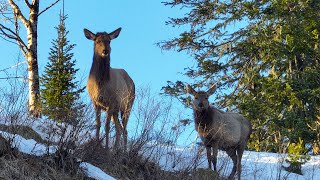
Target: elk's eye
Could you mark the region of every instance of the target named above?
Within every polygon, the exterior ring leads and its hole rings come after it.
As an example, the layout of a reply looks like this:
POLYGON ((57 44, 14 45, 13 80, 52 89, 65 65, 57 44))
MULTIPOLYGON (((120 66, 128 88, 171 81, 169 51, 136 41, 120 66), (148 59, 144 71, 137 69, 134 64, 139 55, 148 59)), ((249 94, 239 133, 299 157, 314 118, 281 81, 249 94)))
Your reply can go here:
POLYGON ((193 97, 196 99, 198 99, 198 97, 193 97))

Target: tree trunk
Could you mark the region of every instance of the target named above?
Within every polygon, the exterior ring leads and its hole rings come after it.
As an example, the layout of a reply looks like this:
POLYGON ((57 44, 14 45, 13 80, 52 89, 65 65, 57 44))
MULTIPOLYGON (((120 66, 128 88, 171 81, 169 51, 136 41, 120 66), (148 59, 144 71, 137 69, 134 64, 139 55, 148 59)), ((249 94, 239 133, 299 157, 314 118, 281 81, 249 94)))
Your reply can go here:
POLYGON ((30 14, 29 18, 28 25, 26 25, 27 29, 28 45, 27 43, 28 51, 26 59, 27 57, 28 64, 29 96, 29 100, 28 104, 29 110, 30 115, 34 117, 39 117, 40 115, 40 95, 39 88, 40 90, 39 83, 38 61, 37 56, 37 26, 38 22, 39 4, 39 0, 34 0, 32 6, 30 9, 30 14))
POLYGON ((39 104, 40 102, 39 83, 39 76, 37 59, 36 55, 30 50, 28 53, 27 62, 28 60, 28 71, 29 95, 29 99, 28 103, 29 111, 30 115, 34 117, 39 117, 40 115, 40 108, 39 104))
MULTIPOLYGON (((29 91, 29 95, 28 106, 30 115, 34 117, 39 117, 41 109, 40 106, 40 97, 39 74, 38 68, 37 49, 37 40, 38 36, 37 33, 38 19, 39 15, 43 13, 52 7, 61 0, 56 0, 50 5, 45 8, 41 11, 39 11, 39 0, 25 0, 24 2, 26 6, 29 10, 29 18, 25 17, 19 6, 12 0, 8 0, 8 5, 10 5, 13 11, 11 19, 7 18, 13 23, 14 27, 6 26, 0 23, 0 35, 4 37, 4 39, 11 41, 12 40, 16 41, 21 51, 24 55, 28 63, 28 75, 29 91), (19 20, 25 27, 27 34, 27 42, 26 44, 19 34, 19 20)), ((1 13, 5 18, 8 14, 4 8, 4 10, 0 9, 0 15, 1 13)))

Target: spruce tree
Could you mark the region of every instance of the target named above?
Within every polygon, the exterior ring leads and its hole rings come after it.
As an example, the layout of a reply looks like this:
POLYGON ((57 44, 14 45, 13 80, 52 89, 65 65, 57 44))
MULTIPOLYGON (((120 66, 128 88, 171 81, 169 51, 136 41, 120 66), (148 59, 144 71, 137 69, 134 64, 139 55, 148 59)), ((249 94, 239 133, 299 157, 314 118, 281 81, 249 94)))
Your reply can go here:
POLYGON ((84 90, 84 88, 79 88, 79 82, 75 80, 76 78, 76 74, 79 69, 75 69, 76 60, 73 59, 73 55, 72 51, 76 44, 71 44, 67 38, 69 31, 66 30, 65 21, 67 18, 67 16, 60 14, 60 20, 59 24, 56 28, 57 32, 57 38, 52 41, 52 48, 50 48, 49 61, 45 67, 45 70, 42 79, 42 87, 41 91, 42 101, 42 113, 49 118, 60 122, 75 123, 78 117, 83 106, 79 99, 80 95, 84 90))
MULTIPOLYGON (((305 1, 288 0, 260 1, 244 1, 236 0, 230 1, 214 0, 170 0, 164 4, 184 10, 182 17, 171 18, 165 23, 174 27, 183 27, 180 35, 159 43, 163 49, 180 51, 188 53, 195 61, 195 65, 186 68, 185 75, 191 79, 193 86, 207 89, 214 84, 218 85, 215 100, 216 105, 222 108, 228 107, 233 111, 239 111, 251 121, 254 130, 249 143, 250 147, 258 151, 264 151, 281 152, 283 142, 286 138, 292 143, 298 144, 301 138, 303 146, 312 144, 313 152, 320 153, 320 80, 320 40, 319 36, 320 28, 320 2, 315 0, 305 1)), ((186 82, 179 81, 173 82, 169 81, 167 86, 163 87, 164 93, 177 97, 187 105, 191 98, 186 96, 184 90, 186 82)))

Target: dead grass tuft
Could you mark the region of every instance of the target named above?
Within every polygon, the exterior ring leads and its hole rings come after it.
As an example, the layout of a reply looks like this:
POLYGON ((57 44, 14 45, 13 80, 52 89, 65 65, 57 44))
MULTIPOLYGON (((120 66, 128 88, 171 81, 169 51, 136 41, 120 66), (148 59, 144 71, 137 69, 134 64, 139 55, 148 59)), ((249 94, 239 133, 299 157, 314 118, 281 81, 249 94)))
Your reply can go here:
POLYGON ((147 159, 138 154, 138 152, 130 151, 129 152, 117 151, 108 150, 101 145, 101 143, 94 140, 92 140, 81 147, 81 155, 79 154, 83 161, 88 162, 98 167, 112 176, 118 179, 124 179, 147 180, 182 180, 180 179, 189 180, 220 180, 219 175, 211 170, 205 169, 196 169, 189 171, 185 171, 173 172, 162 170, 160 166, 156 163, 149 159, 147 159))
POLYGON ((23 179, 25 180, 44 179, 52 180, 61 179, 69 180, 74 179, 82 179, 86 180, 91 178, 86 177, 80 170, 77 174, 72 174, 61 171, 48 163, 48 161, 51 161, 51 158, 45 157, 40 157, 29 155, 23 154, 19 154, 15 157, 10 155, 7 155, 0 157, 0 179, 12 180, 23 179))
POLYGON ((7 154, 10 154, 12 150, 11 149, 10 144, 5 138, 0 135, 0 157, 1 157, 7 154))
POLYGON ((0 131, 4 131, 13 134, 18 134, 26 139, 33 139, 38 142, 44 144, 45 142, 38 133, 34 131, 31 127, 20 125, 13 125, 7 126, 9 125, 0 124, 0 131))
POLYGON ((199 168, 195 170, 192 173, 192 179, 195 180, 218 180, 220 179, 218 173, 213 171, 214 170, 199 168))
POLYGON ((152 162, 145 159, 140 155, 136 152, 132 152, 114 151, 108 150, 103 147, 99 143, 95 141, 91 141, 84 145, 83 145, 81 153, 82 153, 82 160, 88 162, 100 168, 112 176, 119 179, 163 179, 164 171, 161 170, 160 166, 152 162))

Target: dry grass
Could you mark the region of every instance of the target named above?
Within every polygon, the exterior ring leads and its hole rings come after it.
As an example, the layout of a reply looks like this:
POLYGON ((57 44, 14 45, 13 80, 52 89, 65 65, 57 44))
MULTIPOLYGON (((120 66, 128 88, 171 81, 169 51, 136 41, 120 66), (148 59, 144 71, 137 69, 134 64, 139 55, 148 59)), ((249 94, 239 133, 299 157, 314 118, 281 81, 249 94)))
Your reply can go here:
MULTIPOLYGON (((76 162, 76 158, 68 150, 64 151, 63 147, 55 154, 43 156, 34 156, 21 153, 16 150, 11 148, 12 138, 8 141, 0 141, 0 180, 3 179, 9 180, 13 179, 17 180, 21 179, 25 180, 32 179, 91 179, 86 177, 79 167, 79 162, 76 162)), ((33 139, 39 143, 46 145, 54 143, 43 140, 39 134, 30 127, 26 126, 27 124, 31 124, 32 119, 28 118, 28 113, 25 105, 27 101, 27 95, 25 87, 28 87, 23 83, 17 82, 12 84, 7 88, 0 88, 0 118, 1 122, 0 127, 0 131, 4 131, 12 134, 16 134, 20 135, 26 139, 33 139)), ((70 138, 66 138, 67 142, 70 138)), ((3 137, 2 140, 6 140, 3 137)), ((60 142, 64 143, 66 142, 62 141, 60 142)))
POLYGON ((177 172, 173 172, 162 170, 160 166, 156 163, 149 159, 144 158, 136 152, 131 151, 127 152, 119 151, 112 151, 108 150, 101 146, 99 142, 92 141, 82 146, 81 156, 82 156, 84 161, 88 162, 100 168, 105 172, 114 177, 118 179, 150 180, 182 180, 180 179, 189 180, 204 180, 208 179, 212 180, 219 179, 219 176, 211 170, 203 169, 198 169, 188 172, 183 171, 177 172))
MULTIPOLYGON (((181 180, 182 179, 217 179, 215 174, 210 171, 194 169, 196 162, 184 170, 177 172, 164 171, 159 164, 159 159, 163 154, 163 149, 155 147, 162 144, 172 145, 176 144, 179 134, 184 131, 184 126, 177 126, 177 121, 184 118, 177 117, 172 115, 172 104, 155 98, 154 94, 150 94, 150 90, 143 89, 137 92, 136 107, 130 117, 136 119, 136 126, 132 128, 130 132, 133 136, 129 143, 127 152, 114 150, 108 150, 102 147, 102 142, 96 142, 94 139, 88 142, 78 133, 84 129, 91 132, 87 125, 80 123, 78 127, 73 128, 68 131, 62 126, 59 132, 55 128, 48 127, 50 131, 46 131, 49 137, 61 137, 53 144, 50 138, 46 142, 30 127, 16 124, 25 124, 19 121, 28 121, 26 109, 21 109, 21 102, 26 102, 18 99, 24 99, 18 94, 10 94, 11 90, 6 96, 0 96, 0 99, 4 99, 8 103, 4 103, 8 109, 0 110, 0 118, 6 120, 5 124, 10 124, 10 126, 0 125, 0 130, 14 134, 18 134, 27 139, 32 139, 45 145, 50 145, 54 144, 59 147, 57 153, 40 157, 23 154, 9 148, 6 152, 0 155, 0 180, 5 179, 90 179, 83 174, 76 159, 80 159, 84 162, 90 163, 100 168, 108 174, 118 179, 144 179, 148 180, 159 179, 181 180), (156 142, 154 147, 150 147, 150 142, 156 142)), ((93 119, 86 111, 86 116, 83 122, 88 122, 93 119)), ((174 160, 179 161, 179 156, 174 160)))
POLYGON ((97 141, 92 141, 84 145, 83 145, 81 153, 83 158, 83 161, 88 162, 100 168, 112 176, 119 179, 158 179, 160 173, 162 172, 159 166, 154 163, 148 161, 144 161, 142 157, 136 153, 132 152, 114 151, 108 150, 103 147, 97 141))
MULTIPOLYGON (((168 153, 178 153, 173 150, 170 147, 175 145, 181 133, 185 127, 177 125, 181 117, 172 116, 172 104, 162 99, 157 99, 150 91, 150 89, 138 89, 136 93, 137 94, 135 107, 131 115, 131 124, 135 120, 136 125, 129 133, 134 134, 128 143, 128 148, 126 152, 120 150, 108 149, 104 148, 101 143, 93 140, 82 145, 81 146, 76 153, 83 161, 88 162, 98 167, 112 176, 118 179, 157 180, 180 180, 182 179, 187 180, 218 179, 218 175, 212 171, 208 171, 203 169, 197 170, 195 168, 198 163, 187 164, 185 169, 174 172, 164 170, 159 164, 161 157, 168 153)), ((175 159, 178 163, 182 158, 177 154, 175 159)), ((194 157, 195 161, 197 161, 199 157, 194 157)))
POLYGON ((0 157, 0 179, 13 180, 17 180, 21 179, 26 180, 43 179, 50 180, 63 179, 67 180, 76 179, 91 179, 87 177, 80 171, 74 174, 64 172, 60 170, 52 163, 53 161, 52 157, 39 157, 15 152, 13 156, 8 154, 0 157))
POLYGON ((31 127, 20 125, 9 125, 11 126, 0 124, 0 131, 4 131, 13 134, 18 134, 26 139, 33 139, 39 143, 40 143, 44 144, 45 142, 38 133, 34 131, 31 127))
MULTIPOLYGON (((11 148, 10 141, 7 140, 0 135, 0 144, 1 148, 0 157, 0 179, 12 180, 11 179, 17 180, 21 179, 25 180, 34 179, 70 179, 90 179, 83 173, 79 167, 79 163, 72 159, 72 161, 66 162, 64 168, 61 167, 57 158, 57 153, 49 156, 38 156, 30 155, 19 152, 15 148, 11 148)), ((26 131, 21 134, 28 134, 26 131)))

